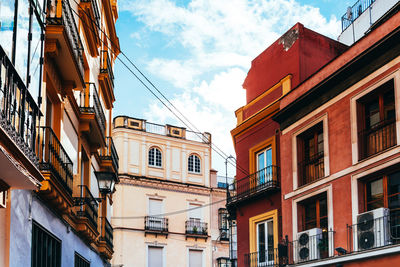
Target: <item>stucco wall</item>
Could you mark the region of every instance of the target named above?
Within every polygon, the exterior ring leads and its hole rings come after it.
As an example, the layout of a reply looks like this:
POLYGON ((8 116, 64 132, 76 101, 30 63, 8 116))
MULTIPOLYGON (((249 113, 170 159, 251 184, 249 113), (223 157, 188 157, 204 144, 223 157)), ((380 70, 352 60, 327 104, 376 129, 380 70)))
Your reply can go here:
POLYGON ((105 266, 99 255, 93 251, 72 231, 41 202, 32 191, 26 190, 13 190, 11 193, 11 206, 10 262, 12 266, 31 266, 31 254, 32 232, 32 220, 34 220, 45 228, 51 233, 61 240, 62 267, 74 266, 74 253, 77 252, 90 262, 92 266, 105 266))

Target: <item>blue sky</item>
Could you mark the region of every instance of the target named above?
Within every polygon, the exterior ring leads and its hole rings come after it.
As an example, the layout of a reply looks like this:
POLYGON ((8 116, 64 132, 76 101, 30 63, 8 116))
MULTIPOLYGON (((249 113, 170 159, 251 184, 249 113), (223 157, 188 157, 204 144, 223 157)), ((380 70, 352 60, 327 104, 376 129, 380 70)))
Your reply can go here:
MULTIPOLYGON (((355 1, 339 0, 216 0, 119 0, 119 17, 117 23, 117 28, 121 49, 137 66, 170 100, 201 131, 206 131, 212 133, 214 143, 227 154, 235 155, 230 132, 235 126, 236 120, 234 111, 245 104, 245 92, 241 86, 253 59, 292 26, 297 22, 301 22, 307 27, 335 39, 340 33, 340 18, 355 1)), ((180 126, 184 126, 150 94, 118 60, 115 69, 115 90, 116 98, 114 116, 123 114, 161 124, 168 123, 180 126)), ((219 171, 219 175, 225 175, 224 159, 213 153, 213 167, 219 171)), ((235 171, 230 167, 228 175, 233 176, 235 171)), ((126 62, 121 54, 121 59, 126 62)))

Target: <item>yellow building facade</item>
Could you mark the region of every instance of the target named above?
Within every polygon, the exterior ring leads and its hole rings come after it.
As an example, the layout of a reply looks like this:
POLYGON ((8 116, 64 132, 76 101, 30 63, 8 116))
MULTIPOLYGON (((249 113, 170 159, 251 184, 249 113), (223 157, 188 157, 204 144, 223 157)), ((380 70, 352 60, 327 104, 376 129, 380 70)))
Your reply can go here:
MULTIPOLYGON (((112 224, 114 229, 114 244, 115 254, 112 261, 113 265, 157 267, 166 266, 196 266, 207 267, 216 266, 217 244, 221 243, 223 248, 220 253, 226 248, 226 258, 229 254, 228 249, 229 243, 224 236, 225 241, 220 241, 220 233, 218 223, 218 212, 212 213, 214 206, 209 204, 212 200, 213 190, 219 194, 224 196, 224 190, 218 189, 212 182, 212 175, 216 176, 216 171, 211 170, 211 135, 207 133, 195 133, 182 128, 169 125, 160 125, 147 122, 143 120, 118 115, 114 120, 113 136, 120 159, 119 184, 114 199, 112 224)), ((223 196, 217 205, 225 206, 223 196)))
POLYGON ((42 6, 40 1, 17 0, 1 1, 2 10, 11 10, 15 15, 9 25, 10 36, 17 36, 8 48, 2 32, 0 54, 2 74, 1 82, 6 81, 7 89, 4 94, 11 104, 16 103, 20 107, 11 109, 10 114, 17 114, 11 123, 23 142, 19 150, 9 150, 14 159, 14 166, 23 165, 19 172, 26 177, 13 190, 9 190, 14 185, 3 187, 9 191, 3 194, 8 205, 0 219, 7 226, 5 243, 0 245, 6 247, 4 259, 0 258, 0 266, 107 266, 113 256, 113 230, 110 223, 111 217, 113 185, 118 182, 118 157, 111 136, 111 122, 114 97, 114 85, 113 64, 119 52, 119 43, 115 28, 118 16, 116 0, 51 0, 42 6), (20 44, 22 40, 28 40, 26 47, 20 44))

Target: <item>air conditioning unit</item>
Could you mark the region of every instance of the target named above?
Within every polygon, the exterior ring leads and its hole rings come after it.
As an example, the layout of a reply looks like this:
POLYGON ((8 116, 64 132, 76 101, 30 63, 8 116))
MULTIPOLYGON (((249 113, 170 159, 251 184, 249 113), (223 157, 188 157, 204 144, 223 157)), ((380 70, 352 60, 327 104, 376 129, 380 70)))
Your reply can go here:
POLYGON ((356 243, 359 250, 365 250, 377 247, 385 246, 390 244, 389 213, 389 209, 385 208, 380 208, 357 215, 357 227, 356 232, 357 238, 356 243))
POLYGON ((297 263, 306 261, 315 260, 320 258, 319 244, 322 239, 322 229, 318 228, 314 228, 298 233, 297 236, 297 246, 295 246, 295 252, 296 258, 295 258, 297 263))

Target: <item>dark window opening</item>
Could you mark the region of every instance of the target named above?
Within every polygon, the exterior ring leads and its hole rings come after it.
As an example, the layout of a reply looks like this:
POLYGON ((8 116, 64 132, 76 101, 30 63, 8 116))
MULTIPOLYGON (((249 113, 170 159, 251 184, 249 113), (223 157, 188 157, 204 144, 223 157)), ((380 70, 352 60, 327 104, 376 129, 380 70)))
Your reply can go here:
POLYGON ((362 159, 366 158, 396 145, 395 109, 394 81, 392 79, 379 87, 369 94, 360 99, 357 103, 357 115, 359 146, 359 158, 362 159))
POLYGON ((323 124, 324 123, 320 122, 297 137, 298 153, 298 163, 299 185, 300 186, 311 183, 320 178, 324 176, 324 149, 323 128, 323 124))

